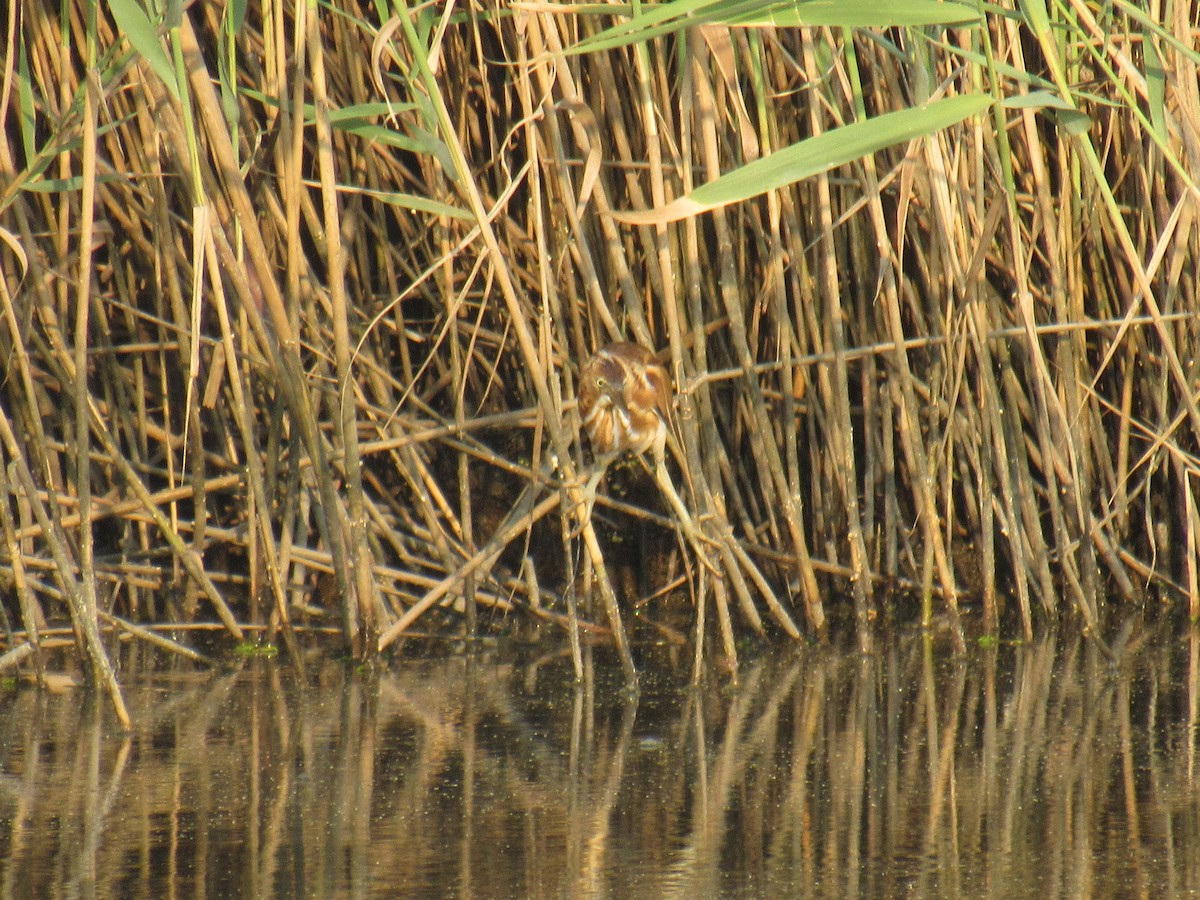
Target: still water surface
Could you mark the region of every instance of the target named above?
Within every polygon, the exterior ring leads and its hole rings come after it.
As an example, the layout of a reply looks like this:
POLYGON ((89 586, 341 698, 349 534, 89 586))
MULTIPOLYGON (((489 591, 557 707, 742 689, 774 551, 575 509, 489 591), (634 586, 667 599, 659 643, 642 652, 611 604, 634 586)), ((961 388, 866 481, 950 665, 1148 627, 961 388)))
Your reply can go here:
POLYGON ((106 709, 79 691, 51 693, 10 685, 0 695, 0 896, 169 897, 786 897, 790 896, 1200 897, 1200 791, 1196 770, 1200 708, 1200 637, 1144 638, 1135 631, 1115 669, 1082 639, 1060 637, 947 657, 916 635, 896 640, 873 656, 795 649, 745 666, 738 681, 688 689, 685 674, 649 676, 637 702, 623 696, 606 660, 578 686, 564 657, 517 665, 488 656, 402 663, 367 675, 314 653, 302 679, 285 661, 252 659, 215 673, 126 651, 123 680, 136 731, 120 734, 106 709))

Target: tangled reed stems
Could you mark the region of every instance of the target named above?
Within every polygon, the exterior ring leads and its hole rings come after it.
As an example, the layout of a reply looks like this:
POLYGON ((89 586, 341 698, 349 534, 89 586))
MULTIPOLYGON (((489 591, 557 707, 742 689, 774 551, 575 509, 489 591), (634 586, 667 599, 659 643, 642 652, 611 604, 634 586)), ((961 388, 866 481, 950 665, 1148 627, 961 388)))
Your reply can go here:
POLYGON ((714 651, 736 671, 739 632, 823 636, 849 607, 860 647, 870 650, 873 621, 903 595, 919 597, 926 625, 941 608, 961 649, 960 598, 981 600, 983 631, 1022 634, 1068 614, 1102 642, 1106 607, 1156 596, 1200 616, 1196 167, 1200 154, 1195 21, 1184 3, 1163 19, 1077 1, 1052 26, 1037 3, 1010 15, 936 3, 953 22, 849 31, 836 21, 734 27, 696 15, 647 35, 620 11, 547 5, 398 7, 386 22, 375 8, 190 6, 178 21, 150 22, 135 2, 82 3, 14 5, 7 11, 0 150, 2 569, 10 660, 40 662, 38 631, 69 614, 92 672, 126 719, 100 625, 185 644, 148 626, 216 620, 238 642, 253 624, 293 645, 295 621, 335 622, 349 651, 368 659, 420 623, 426 633, 471 634, 515 628, 514 607, 563 626, 579 661, 580 632, 614 641, 630 681, 637 677, 627 626, 629 554, 577 510, 589 459, 573 402, 578 365, 600 344, 626 338, 661 351, 676 384, 681 480, 705 539, 676 542, 653 482, 628 475, 635 497, 601 504, 622 530, 644 526, 678 548, 698 677, 714 651))

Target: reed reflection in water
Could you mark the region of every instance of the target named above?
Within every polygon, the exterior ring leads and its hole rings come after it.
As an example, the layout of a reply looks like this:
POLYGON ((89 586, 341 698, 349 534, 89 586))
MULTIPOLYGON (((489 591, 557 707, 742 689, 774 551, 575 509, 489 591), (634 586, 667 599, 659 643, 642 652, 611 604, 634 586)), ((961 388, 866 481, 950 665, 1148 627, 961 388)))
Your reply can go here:
POLYGON ((9 686, 0 706, 0 896, 425 896, 496 897, 632 896, 1179 896, 1200 892, 1200 794, 1196 781, 1200 641, 1194 636, 1143 644, 1115 671, 1082 640, 1053 640, 944 658, 915 635, 868 657, 812 651, 746 665, 740 684, 692 690, 650 678, 639 702, 623 700, 618 684, 574 686, 566 660, 540 666, 460 659, 399 665, 377 676, 362 676, 333 661, 313 663, 305 685, 282 663, 257 660, 222 674, 163 669, 127 650, 123 680, 136 726, 130 737, 112 732, 107 711, 76 692, 53 694, 9 686))

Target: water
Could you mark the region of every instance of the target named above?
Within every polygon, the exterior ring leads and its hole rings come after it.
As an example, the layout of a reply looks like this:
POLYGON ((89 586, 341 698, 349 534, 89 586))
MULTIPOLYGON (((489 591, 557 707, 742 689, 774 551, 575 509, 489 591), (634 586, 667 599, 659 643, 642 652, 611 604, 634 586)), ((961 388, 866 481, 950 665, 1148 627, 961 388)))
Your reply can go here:
POLYGON ((1115 670, 1084 640, 1058 637, 948 657, 916 635, 896 639, 872 657, 793 648, 744 667, 739 681, 688 689, 685 675, 659 669, 635 703, 624 696, 607 659, 578 687, 562 654, 519 664, 487 656, 402 663, 366 675, 318 653, 310 657, 303 682, 284 661, 252 659, 215 673, 126 648, 122 674, 135 731, 119 734, 108 710, 77 689, 51 693, 9 683, 0 694, 0 896, 134 897, 198 896, 615 897, 933 896, 1200 897, 1200 793, 1196 769, 1200 707, 1200 637, 1143 635, 1136 628, 1115 670))

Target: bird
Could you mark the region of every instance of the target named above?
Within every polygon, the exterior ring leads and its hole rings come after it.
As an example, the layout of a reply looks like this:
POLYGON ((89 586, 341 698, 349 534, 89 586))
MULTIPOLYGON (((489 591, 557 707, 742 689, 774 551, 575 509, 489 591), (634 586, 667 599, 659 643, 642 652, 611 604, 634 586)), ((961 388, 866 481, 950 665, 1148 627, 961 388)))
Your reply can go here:
POLYGON ((696 560, 718 580, 727 574, 730 585, 755 629, 761 630, 761 622, 750 596, 746 575, 758 589, 787 633, 798 638, 800 634, 784 609, 779 604, 760 569, 734 537, 731 526, 717 523, 712 512, 702 512, 700 520, 694 519, 675 488, 665 458, 668 445, 676 457, 694 502, 703 498, 702 505, 711 510, 714 500, 706 487, 698 491, 689 475, 687 462, 676 434, 673 407, 674 394, 670 375, 654 353, 637 343, 619 342, 600 347, 581 369, 577 391, 579 413, 583 429, 588 435, 595 459, 594 469, 580 499, 576 499, 581 528, 590 521, 598 487, 609 464, 622 453, 630 452, 642 457, 648 451, 652 452, 654 481, 674 512, 675 520, 693 550, 696 560))
POLYGON ((625 451, 641 454, 653 449, 656 461, 664 455, 671 414, 671 382, 667 371, 651 351, 636 343, 619 342, 600 347, 581 369, 578 393, 581 420, 597 459, 606 462, 625 451))
POLYGON ((629 452, 642 457, 649 450, 654 459, 653 476, 688 538, 697 549, 706 541, 675 488, 665 463, 666 449, 670 440, 673 450, 679 446, 673 435, 673 391, 670 375, 652 351, 633 342, 616 342, 600 347, 581 369, 578 390, 578 403, 582 426, 588 435, 595 458, 594 470, 583 492, 584 521, 590 518, 599 484, 611 462, 622 453, 629 452))

